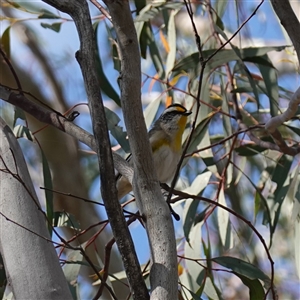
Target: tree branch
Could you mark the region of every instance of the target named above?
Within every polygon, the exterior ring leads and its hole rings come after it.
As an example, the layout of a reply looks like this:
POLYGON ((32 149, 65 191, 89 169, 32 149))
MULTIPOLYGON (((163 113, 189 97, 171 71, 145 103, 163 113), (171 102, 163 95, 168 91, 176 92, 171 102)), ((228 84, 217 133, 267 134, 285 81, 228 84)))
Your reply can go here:
MULTIPOLYGON (((96 152, 96 142, 94 136, 80 127, 73 123, 67 118, 36 103, 30 100, 24 96, 16 93, 5 87, 0 84, 0 99, 5 101, 20 108, 37 119, 39 121, 50 125, 62 131, 78 140, 86 145, 96 152)), ((122 157, 117 154, 113 152, 114 165, 118 172, 119 172, 128 179, 131 183, 133 179, 133 169, 122 157)))
MULTIPOLYGON (((281 23, 287 32, 295 48, 298 58, 298 63, 300 60, 300 38, 299 40, 300 25, 299 21, 292 8, 288 0, 271 0, 272 5, 274 10, 279 18, 281 23)), ((300 103, 300 88, 298 88, 289 103, 287 110, 281 115, 272 117, 265 125, 266 130, 269 132, 273 139, 283 152, 287 152, 289 147, 286 144, 281 135, 277 129, 284 122, 289 120, 296 114, 297 108, 300 103)))
POLYGON ((134 171, 133 190, 141 213, 144 217, 150 245, 152 260, 152 267, 150 273, 151 291, 151 299, 156 299, 173 300, 177 298, 177 284, 178 280, 176 246, 174 230, 172 219, 169 208, 162 196, 158 180, 155 174, 153 161, 149 143, 148 136, 142 112, 141 99, 141 71, 139 46, 136 31, 134 26, 130 9, 129 2, 120 0, 104 0, 109 10, 117 36, 120 51, 121 61, 121 70, 120 79, 122 107, 130 145, 134 166, 134 171))
POLYGON ((292 8, 289 1, 287 0, 271 0, 272 5, 274 10, 278 17, 282 25, 285 29, 289 36, 295 48, 298 57, 298 61, 300 61, 300 38, 299 40, 300 25, 299 21, 292 8))
MULTIPOLYGON (((91 113, 94 134, 96 142, 96 151, 98 156, 101 184, 101 191, 102 197, 115 239, 123 261, 127 277, 129 281, 134 299, 148 299, 148 291, 142 276, 139 263, 137 257, 131 236, 123 215, 122 210, 117 197, 117 193, 115 181, 114 167, 105 114, 98 78, 96 71, 96 46, 94 32, 92 26, 88 5, 85 0, 68 1, 54 0, 45 0, 45 2, 70 15, 74 21, 78 32, 80 43, 80 48, 76 54, 77 59, 81 68, 91 113)), ((101 295, 96 295, 97 298, 101 295)))
MULTIPOLYGON (((149 295, 141 273, 140 268, 131 237, 127 226, 119 203, 117 199, 117 194, 115 184, 115 180, 114 169, 104 110, 95 69, 95 57, 96 49, 93 31, 87 4, 85 1, 44 1, 65 12, 68 13, 73 17, 78 30, 81 43, 81 47, 77 54, 78 59, 82 70, 91 111, 93 123, 93 128, 96 139, 94 140, 88 135, 84 134, 81 138, 86 138, 98 155, 101 183, 101 190, 108 217, 120 252, 122 257, 126 272, 132 289, 132 293, 139 299, 144 299, 140 296, 149 295)), ((76 134, 84 132, 77 127, 69 127, 70 123, 66 121, 63 117, 56 114, 47 112, 49 113, 41 115, 46 118, 48 123, 52 123, 61 130, 65 129, 62 123, 70 129, 76 130, 76 134)), ((9 99, 15 98, 18 103, 18 95, 13 93, 9 94, 9 99)), ((37 106, 30 106, 31 110, 37 109, 37 106)))

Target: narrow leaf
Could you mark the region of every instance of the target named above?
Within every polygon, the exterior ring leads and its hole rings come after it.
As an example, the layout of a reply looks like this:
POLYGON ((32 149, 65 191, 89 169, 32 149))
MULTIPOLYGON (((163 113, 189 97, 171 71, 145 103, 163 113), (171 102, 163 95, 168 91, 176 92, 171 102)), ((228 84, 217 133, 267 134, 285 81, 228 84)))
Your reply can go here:
POLYGON ((166 76, 169 76, 169 72, 170 73, 174 66, 176 55, 176 48, 177 50, 176 43, 176 34, 175 21, 175 17, 178 11, 172 10, 170 16, 169 15, 168 32, 168 43, 170 51, 168 53, 166 64, 166 76))
POLYGON ((3 50, 5 53, 8 59, 10 59, 10 28, 11 28, 10 26, 6 28, 2 35, 1 40, 1 42, 0 40, 3 50))
POLYGON ((136 8, 136 14, 138 15, 141 10, 145 7, 147 3, 146 4, 146 0, 134 0, 136 8))
MULTIPOLYGON (((189 237, 190 232, 192 227, 195 223, 195 219, 197 214, 197 209, 199 205, 199 201, 197 200, 187 199, 184 206, 183 219, 184 224, 183 227, 184 234, 186 239, 188 243, 190 242, 189 237)), ((205 173, 198 175, 195 179, 191 185, 191 186, 184 190, 184 192, 194 195, 199 195, 206 187, 211 177, 212 173, 210 172, 205 172, 205 173)))
POLYGON ((42 9, 41 8, 40 13, 38 17, 40 19, 60 19, 61 17, 57 15, 56 15, 50 11, 45 9, 42 9))
POLYGON ((71 249, 66 258, 66 262, 67 262, 63 270, 64 273, 67 281, 69 285, 70 290, 73 297, 73 299, 77 299, 77 291, 78 285, 77 280, 81 266, 82 261, 83 257, 80 251, 72 250, 71 249))
POLYGON ((293 158, 287 155, 283 155, 279 160, 277 163, 276 167, 272 176, 272 181, 274 181, 277 185, 276 189, 274 193, 274 208, 275 212, 273 224, 272 228, 272 232, 274 232, 276 228, 279 218, 281 210, 282 205, 289 188, 289 185, 291 180, 289 176, 290 169, 293 161, 293 158))
POLYGON ((121 106, 121 103, 120 98, 118 94, 112 86, 106 76, 102 66, 102 63, 100 55, 98 37, 99 33, 98 35, 99 22, 94 25, 96 41, 97 48, 96 51, 96 68, 99 80, 100 87, 102 92, 104 93, 110 98, 115 101, 115 103, 119 106, 121 106))
MULTIPOLYGON (((222 244, 225 248, 225 245, 230 245, 230 242, 228 242, 228 238, 230 241, 230 226, 228 226, 229 224, 229 212, 225 210, 220 207, 218 207, 217 212, 218 224, 219 228, 219 232, 222 244)), ((225 199, 224 191, 222 188, 219 194, 219 203, 226 207, 227 207, 227 205, 225 199)))
POLYGON ((53 218, 53 212, 54 214, 53 207, 53 191, 52 193, 53 187, 52 182, 52 178, 48 161, 45 155, 43 150, 41 149, 42 158, 43 176, 45 191, 46 207, 46 211, 47 217, 50 222, 47 223, 48 228, 50 236, 52 236, 52 226, 51 221, 53 218))
MULTIPOLYGON (((135 20, 135 22, 147 22, 153 19, 157 16, 164 10, 179 10, 184 6, 184 2, 167 2, 159 1, 156 3, 154 2, 145 6, 144 7, 144 8, 140 10, 139 14, 135 20)), ((135 0, 138 1, 140 0, 135 0)))
POLYGON ((259 68, 265 84, 267 92, 266 96, 267 95, 269 99, 271 114, 271 116, 276 116, 278 113, 278 109, 279 103, 278 105, 279 97, 278 85, 277 76, 277 72, 275 68, 273 66, 267 55, 264 55, 262 58, 266 61, 267 61, 271 64, 271 68, 270 66, 266 66, 259 63, 257 65, 259 68))
POLYGON ((233 272, 234 274, 240 278, 245 285, 249 288, 250 300, 261 300, 265 299, 265 293, 262 285, 258 279, 250 279, 240 274, 233 272))
POLYGON ((161 100, 161 97, 157 97, 157 98, 151 101, 144 111, 144 116, 147 129, 148 128, 151 126, 159 108, 161 100))
POLYGON ((149 22, 145 28, 145 32, 147 37, 147 44, 149 48, 151 57, 155 68, 159 78, 163 79, 165 78, 165 74, 164 65, 162 59, 160 55, 159 50, 154 37, 150 23, 149 22))
POLYGON ((30 130, 26 127, 22 125, 18 125, 14 127, 13 131, 16 138, 20 138, 22 137, 28 139, 28 140, 33 142, 35 138, 34 137, 30 130))
POLYGON ((130 149, 129 144, 127 137, 127 132, 123 131, 123 128, 117 124, 120 122, 120 118, 112 111, 106 107, 105 106, 105 111, 107 122, 108 128, 113 137, 114 137, 121 146, 123 150, 127 153, 130 153, 130 149))
POLYGON ((60 32, 61 27, 62 23, 60 22, 56 22, 58 23, 47 24, 49 23, 43 23, 39 24, 44 28, 47 29, 47 28, 52 30, 58 33, 59 32, 60 32))
POLYGON ((56 227, 66 227, 74 229, 80 230, 80 225, 77 221, 74 216, 68 213, 68 214, 64 212, 54 212, 53 215, 53 226, 56 227))
POLYGON ((3 259, 1 253, 0 255, 0 295, 1 299, 4 299, 4 295, 7 283, 6 271, 5 270, 3 259))
MULTIPOLYGON (((209 60, 207 65, 212 69, 216 68, 229 62, 239 60, 239 58, 246 61, 250 58, 260 56, 262 56, 271 51, 279 51, 283 50, 288 46, 277 46, 275 47, 251 47, 247 48, 239 49, 239 53, 240 57, 237 55, 235 50, 231 49, 224 49, 220 51, 214 56, 209 60)), ((200 63, 199 58, 199 53, 197 52, 185 57, 178 62, 174 67, 172 71, 174 72, 173 76, 177 75, 181 72, 189 73, 189 71, 194 69, 200 63)), ((204 58, 209 58, 214 52, 215 54, 216 49, 212 49, 203 51, 204 58)))
POLYGON ((295 250, 295 256, 296 268, 298 276, 299 279, 300 277, 300 214, 298 214, 296 219, 295 222, 294 240, 295 250))
POLYGON ((267 283, 269 283, 270 280, 268 276, 258 268, 255 266, 249 263, 237 258, 226 256, 222 257, 217 257, 210 259, 213 261, 218 264, 223 266, 233 271, 250 279, 259 279, 267 283))

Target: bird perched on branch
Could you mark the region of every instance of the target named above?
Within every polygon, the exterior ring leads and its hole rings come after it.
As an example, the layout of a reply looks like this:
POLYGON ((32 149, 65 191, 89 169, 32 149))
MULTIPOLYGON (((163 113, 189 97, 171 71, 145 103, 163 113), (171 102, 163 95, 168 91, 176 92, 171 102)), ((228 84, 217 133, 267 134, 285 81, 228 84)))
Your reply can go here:
MULTIPOLYGON (((192 113, 180 104, 174 104, 167 107, 161 115, 155 122, 152 128, 149 132, 149 139, 153 155, 154 165, 158 179, 162 183, 170 182, 175 174, 178 162, 179 162, 182 150, 182 137, 187 121, 187 117, 192 113)), ((121 199, 132 190, 132 187, 125 177, 118 175, 117 180, 118 198, 121 199)), ((130 156, 129 161, 130 163, 130 156)))

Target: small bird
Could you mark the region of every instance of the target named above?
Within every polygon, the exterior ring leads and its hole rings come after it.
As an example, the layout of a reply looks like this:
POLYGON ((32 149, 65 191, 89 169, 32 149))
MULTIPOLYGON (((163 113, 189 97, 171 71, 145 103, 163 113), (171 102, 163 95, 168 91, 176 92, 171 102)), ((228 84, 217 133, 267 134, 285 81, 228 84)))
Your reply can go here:
MULTIPOLYGON (((154 165, 158 179, 162 183, 168 183, 173 177, 176 171, 177 165, 180 159, 182 148, 182 136, 186 126, 187 118, 192 112, 187 110, 186 108, 179 104, 174 104, 167 107, 161 115, 155 122, 152 128, 148 133, 153 155, 154 165)), ((126 178, 122 176, 118 176, 117 178, 118 200, 122 198, 132 190, 132 186, 126 178)), ((129 161, 130 163, 130 156, 129 161)))

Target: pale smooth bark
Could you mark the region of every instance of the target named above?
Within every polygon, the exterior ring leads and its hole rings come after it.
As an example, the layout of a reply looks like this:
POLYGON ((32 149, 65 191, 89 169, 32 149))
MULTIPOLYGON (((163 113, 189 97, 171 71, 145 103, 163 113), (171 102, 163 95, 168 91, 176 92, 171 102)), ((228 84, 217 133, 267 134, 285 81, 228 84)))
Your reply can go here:
POLYGON ((175 236, 171 213, 167 205, 162 196, 159 183, 155 175, 153 161, 141 105, 141 73, 139 45, 128 1, 114 0, 104 0, 105 3, 108 7, 112 22, 116 31, 119 48, 119 52, 121 56, 121 69, 120 80, 122 108, 134 164, 134 171, 133 190, 141 213, 144 217, 150 246, 152 265, 150 273, 151 294, 150 299, 157 299, 172 300, 177 299, 177 284, 178 280, 177 263, 177 257, 175 236))
POLYGON ((44 216, 41 211, 29 173, 20 147, 15 137, 10 129, 0 117, 0 227, 0 249, 3 259, 7 276, 8 283, 11 287, 15 299, 72 299, 67 282, 60 266, 56 252, 52 244, 46 225, 46 221, 44 216))

